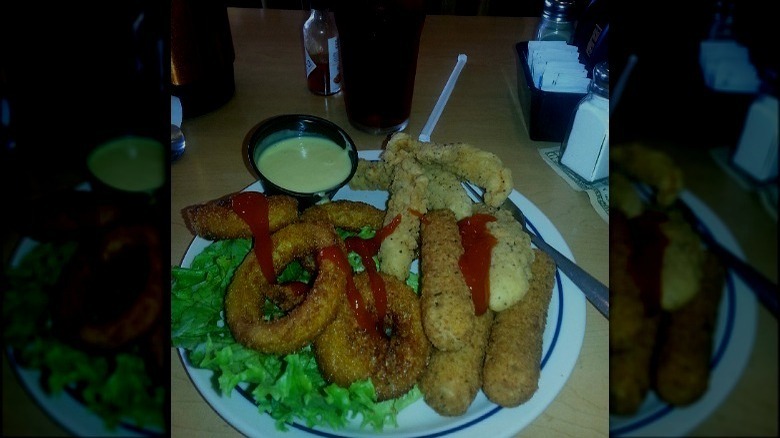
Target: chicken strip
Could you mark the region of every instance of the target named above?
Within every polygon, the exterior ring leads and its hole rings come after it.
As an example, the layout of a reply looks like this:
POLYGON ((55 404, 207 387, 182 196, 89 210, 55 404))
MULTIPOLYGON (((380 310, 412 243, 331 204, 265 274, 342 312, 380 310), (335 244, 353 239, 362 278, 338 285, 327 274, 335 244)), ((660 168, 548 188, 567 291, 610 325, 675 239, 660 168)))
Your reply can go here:
POLYGON ((543 349, 543 334, 546 326, 547 312, 553 289, 556 267, 550 256, 540 250, 536 250, 532 267, 534 280, 527 294, 520 301, 503 311, 497 312, 493 324, 482 370, 483 376, 482 390, 489 400, 504 407, 515 407, 529 400, 537 390, 543 349))
POLYGON ((449 351, 461 349, 466 343, 475 323, 475 310, 470 290, 460 270, 458 262, 464 251, 461 244, 460 235, 454 213, 448 209, 429 210, 422 221, 420 266, 421 270, 420 285, 421 297, 420 301, 423 325, 428 338, 438 350, 449 351))
POLYGON ((408 158, 403 160, 396 166, 388 200, 383 226, 387 226, 396 220, 400 219, 392 232, 382 241, 378 254, 381 270, 403 281, 408 277, 413 260, 417 258, 420 226, 420 219, 427 211, 426 195, 428 184, 428 180, 421 166, 414 159, 408 158))
POLYGON ((349 187, 354 190, 389 190, 392 180, 393 167, 385 162, 381 161, 365 160, 367 159, 359 159, 357 169, 353 177, 349 182, 349 187))
POLYGON ((433 347, 428 365, 418 383, 426 403, 439 414, 445 416, 459 416, 466 412, 475 398, 477 393, 482 385, 482 366, 494 316, 493 312, 489 310, 476 318, 474 328, 471 332, 467 342, 461 350, 445 352, 433 347))
MULTIPOLYGON (((187 228, 193 234, 209 240, 222 240, 244 238, 252 238, 252 232, 249 225, 237 214, 232 209, 232 199, 238 192, 236 192, 205 203, 185 207, 181 212, 187 228)), ((273 195, 267 197, 269 212, 269 228, 273 232, 288 224, 298 220, 298 203, 296 199, 285 195, 273 195)))

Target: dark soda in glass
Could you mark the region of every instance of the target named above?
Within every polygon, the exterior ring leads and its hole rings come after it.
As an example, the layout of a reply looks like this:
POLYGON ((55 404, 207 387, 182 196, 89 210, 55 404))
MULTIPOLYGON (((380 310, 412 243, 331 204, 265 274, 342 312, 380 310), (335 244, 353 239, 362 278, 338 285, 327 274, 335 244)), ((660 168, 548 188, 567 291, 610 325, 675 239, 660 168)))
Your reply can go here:
POLYGON ((376 134, 388 133, 402 130, 408 125, 414 88, 420 38, 425 20, 425 9, 423 0, 382 0, 354 1, 342 0, 335 3, 334 12, 340 38, 343 82, 342 87, 348 117, 351 124, 362 130, 376 134))

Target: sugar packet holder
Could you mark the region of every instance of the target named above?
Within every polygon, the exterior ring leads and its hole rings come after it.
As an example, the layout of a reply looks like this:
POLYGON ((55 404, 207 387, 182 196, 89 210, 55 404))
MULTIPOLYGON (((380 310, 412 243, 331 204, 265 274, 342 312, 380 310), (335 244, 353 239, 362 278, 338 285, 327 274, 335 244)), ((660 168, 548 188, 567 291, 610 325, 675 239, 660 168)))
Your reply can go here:
POLYGON ((528 53, 526 61, 529 67, 534 85, 540 90, 552 92, 573 93, 585 93, 589 84, 588 73, 583 64, 579 62, 579 54, 576 46, 570 45, 563 41, 528 41, 528 53))

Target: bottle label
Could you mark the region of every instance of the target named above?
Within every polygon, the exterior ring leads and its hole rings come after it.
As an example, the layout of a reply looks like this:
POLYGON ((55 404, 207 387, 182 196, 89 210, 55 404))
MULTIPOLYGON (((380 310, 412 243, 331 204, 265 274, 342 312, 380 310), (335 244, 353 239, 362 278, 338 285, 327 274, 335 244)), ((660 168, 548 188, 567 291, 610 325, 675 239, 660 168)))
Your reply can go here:
POLYGON ((308 52, 309 51, 304 51, 305 53, 305 64, 306 76, 309 77, 316 67, 315 63, 308 52))
POLYGON ((340 66, 339 43, 338 37, 328 38, 329 73, 329 84, 330 92, 335 93, 341 89, 341 71, 340 66))

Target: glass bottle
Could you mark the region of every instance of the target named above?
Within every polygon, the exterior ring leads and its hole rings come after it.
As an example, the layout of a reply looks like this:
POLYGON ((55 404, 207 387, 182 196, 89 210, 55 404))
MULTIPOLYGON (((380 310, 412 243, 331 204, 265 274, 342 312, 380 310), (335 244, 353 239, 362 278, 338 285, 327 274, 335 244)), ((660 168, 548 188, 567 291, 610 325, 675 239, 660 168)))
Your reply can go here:
POLYGON ((310 14, 303 26, 304 58, 308 89, 312 92, 319 95, 333 95, 341 90, 341 77, 339 53, 339 40, 337 27, 325 0, 311 0, 310 14))
POLYGON ((594 67, 592 77, 587 94, 583 97, 575 108, 570 126, 561 145, 559 157, 559 163, 568 168, 587 181, 592 182, 609 176, 609 69, 608 62, 604 61, 599 63, 594 67))
POLYGON ((568 44, 572 42, 575 27, 577 6, 575 0, 544 0, 542 15, 535 32, 534 40, 541 41, 566 41, 568 44))

